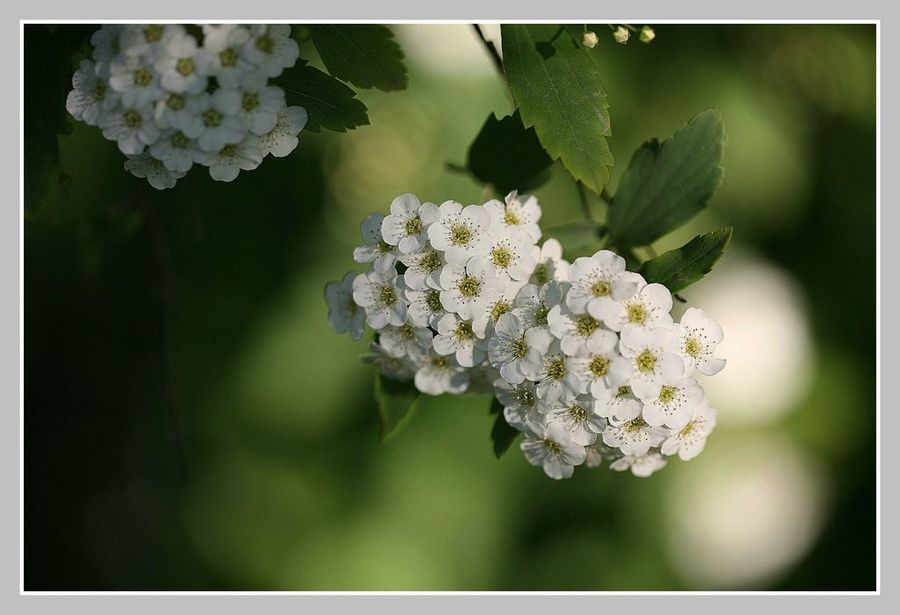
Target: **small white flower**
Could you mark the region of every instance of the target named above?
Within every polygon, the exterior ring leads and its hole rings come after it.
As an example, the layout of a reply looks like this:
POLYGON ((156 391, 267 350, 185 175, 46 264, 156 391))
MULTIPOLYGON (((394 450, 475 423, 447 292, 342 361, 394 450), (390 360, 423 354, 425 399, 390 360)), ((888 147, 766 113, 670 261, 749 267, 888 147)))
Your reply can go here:
POLYGON ((424 359, 432 345, 432 333, 429 328, 415 327, 408 324, 398 326, 389 326, 379 331, 379 342, 390 355, 399 358, 409 358, 414 362, 418 362, 424 359))
POLYGON ((543 369, 544 357, 552 341, 552 337, 546 329, 538 327, 526 330, 519 319, 511 312, 500 317, 496 324, 494 333, 488 341, 488 355, 491 365, 499 370, 502 378, 512 384, 518 384, 527 379, 535 381, 539 380, 543 369))
POLYGON ((630 360, 632 369, 628 382, 636 396, 645 402, 657 399, 663 384, 684 375, 684 364, 681 358, 672 352, 675 343, 673 330, 668 328, 648 330, 637 326, 630 325, 623 328, 620 339, 620 352, 625 358, 630 360))
MULTIPOLYGON (((400 254, 399 259, 408 268, 403 274, 408 287, 412 289, 422 291, 428 289, 440 290, 440 271, 446 263, 443 254, 426 245, 423 250, 410 254, 400 254)), ((385 245, 392 245, 386 242, 385 245)))
POLYGON ((598 43, 599 39, 596 33, 592 31, 585 31, 582 36, 582 46, 588 49, 594 48, 598 43))
POLYGON ((526 328, 542 326, 548 327, 548 315, 551 310, 562 302, 567 285, 551 281, 541 286, 530 284, 523 287, 517 295, 513 312, 522 322, 526 328))
POLYGON ((611 463, 610 469, 617 471, 624 471, 630 469, 634 476, 644 478, 648 477, 657 471, 665 467, 667 462, 665 458, 658 453, 650 453, 642 456, 625 456, 611 463))
POLYGON ((115 108, 119 102, 119 94, 110 88, 105 79, 98 78, 94 63, 86 59, 81 61, 79 68, 74 74, 72 79, 73 89, 69 93, 66 100, 66 109, 73 117, 82 121, 91 126, 96 126, 106 114, 115 108))
POLYGON ((178 179, 184 177, 185 173, 172 171, 168 169, 159 161, 144 153, 144 154, 133 156, 129 156, 124 164, 124 168, 129 171, 135 176, 139 178, 146 178, 152 187, 158 190, 168 189, 174 187, 178 179))
POLYGON ((409 304, 408 313, 409 320, 414 326, 437 328, 437 324, 447 313, 440 301, 440 291, 432 289, 421 291, 413 290, 408 287, 405 291, 405 296, 406 300, 409 304))
POLYGON ((584 465, 589 468, 593 468, 600 467, 605 460, 614 460, 620 457, 621 453, 616 449, 607 446, 603 444, 602 439, 598 438, 593 444, 585 447, 586 457, 584 465))
POLYGON ((627 382, 630 371, 630 363, 616 351, 618 337, 610 331, 603 331, 602 335, 593 335, 572 360, 573 367, 581 379, 586 382, 589 390, 594 397, 600 396, 601 392, 614 388, 627 382))
POLYGON ((370 354, 362 355, 361 359, 364 363, 373 364, 377 366, 382 376, 389 379, 399 381, 408 381, 413 378, 416 368, 415 364, 408 359, 395 357, 388 353, 383 347, 373 341, 369 346, 370 354))
POLYGON ((286 108, 284 91, 279 87, 268 85, 268 80, 263 73, 254 70, 244 72, 240 78, 238 90, 240 94, 241 103, 238 114, 249 131, 256 135, 262 136, 267 134, 274 129, 277 123, 279 112, 286 108))
POLYGON ((203 25, 204 34, 203 47, 210 53, 211 59, 210 72, 216 79, 220 86, 234 88, 238 86, 242 73, 248 70, 256 70, 251 64, 241 57, 241 50, 250 37, 248 29, 244 25, 230 24, 222 24, 218 25, 203 25))
POLYGON ((438 354, 432 350, 419 366, 414 378, 415 385, 418 390, 429 395, 439 395, 445 393, 460 394, 466 392, 469 386, 470 378, 469 370, 460 366, 453 355, 446 356, 438 354))
POLYGON ((643 417, 651 426, 663 426, 673 429, 680 429, 686 425, 690 419, 695 408, 704 398, 704 391, 696 381, 691 378, 677 378, 664 379, 658 398, 654 400, 644 400, 643 417))
POLYGON ((620 44, 626 44, 630 37, 630 33, 624 26, 618 26, 613 33, 613 37, 616 42, 620 44))
POLYGON ((440 295, 441 303, 448 312, 459 314, 463 319, 470 320, 483 311, 487 305, 493 302, 499 293, 496 272, 486 257, 478 256, 471 258, 465 266, 449 263, 442 268, 439 278, 441 289, 440 295))
POLYGON ((604 328, 599 320, 588 314, 575 314, 564 304, 553 306, 547 316, 548 325, 551 332, 560 341, 563 352, 571 357, 588 352, 589 346, 602 347, 608 347, 615 344, 616 338, 614 333, 604 328))
POLYGON ((397 258, 397 252, 394 248, 383 241, 381 233, 381 226, 384 214, 371 214, 361 223, 361 237, 364 244, 354 249, 353 257, 356 262, 363 263, 372 262, 375 271, 380 273, 395 272, 394 268, 397 258))
POLYGON ((552 404, 560 400, 569 400, 585 391, 585 384, 578 376, 572 362, 572 358, 564 354, 560 348, 558 341, 554 340, 551 344, 543 358, 543 362, 536 389, 537 396, 546 404, 552 404))
POLYGON ((382 233, 384 241, 390 245, 397 245, 401 254, 406 255, 421 251, 425 246, 428 240, 427 232, 429 226, 439 218, 439 210, 437 206, 431 203, 421 204, 415 195, 407 193, 399 196, 393 200, 390 206, 390 214, 383 219, 382 226, 382 233))
POLYGON ((638 275, 625 270, 626 264, 623 258, 608 250, 600 250, 590 257, 577 258, 569 268, 568 273, 572 286, 566 297, 566 303, 571 310, 577 314, 590 313, 594 318, 605 321, 618 314, 621 302, 636 292, 638 275))
POLYGON ((454 314, 446 314, 437 324, 438 334, 434 337, 433 344, 435 351, 441 355, 449 355, 454 354, 458 363, 464 367, 472 367, 482 362, 486 356, 484 340, 478 339, 472 330, 471 322, 462 320, 454 314))
POLYGON ((661 452, 666 455, 673 455, 677 453, 682 460, 687 461, 694 458, 702 452, 708 435, 713 431, 716 423, 716 411, 708 406, 707 402, 703 400, 694 410, 690 421, 683 427, 672 435, 662 443, 661 452))
POLYGON ((124 26, 120 24, 104 24, 93 33, 90 40, 93 50, 92 56, 95 62, 96 75, 105 80, 110 75, 110 66, 115 63, 119 63, 123 60, 122 47, 122 35, 124 26))
POLYGON ((260 151, 258 138, 249 133, 243 140, 238 143, 227 144, 217 151, 206 155, 201 161, 203 165, 209 167, 209 173, 213 180, 229 182, 237 178, 241 170, 254 170, 261 164, 263 157, 260 151))
POLYGON ((374 329, 379 330, 389 325, 399 326, 405 324, 407 312, 407 305, 404 300, 404 286, 401 277, 393 273, 380 273, 375 270, 355 277, 353 284, 353 300, 365 309, 368 324, 374 329))
POLYGON ((467 391, 469 393, 482 395, 493 394, 493 382, 499 378, 499 373, 485 361, 478 365, 472 368, 466 368, 469 375, 469 385, 467 391))
MULTIPOLYGON (((200 148, 207 152, 217 152, 227 145, 241 142, 244 138, 246 132, 242 121, 237 115, 241 105, 240 93, 233 89, 219 88, 211 95, 205 92, 187 101, 193 113, 198 116, 202 122, 202 129, 196 137, 200 148)), ((185 134, 192 135, 188 131, 182 128, 185 134)))
POLYGON ((471 256, 487 255, 490 241, 488 234, 491 222, 489 213, 482 206, 476 205, 463 206, 456 201, 445 201, 439 208, 440 218, 429 226, 427 233, 433 247, 444 252, 448 263, 465 264, 471 256))
POLYGON ((147 146, 152 144, 159 138, 159 131, 153 119, 152 112, 149 106, 142 109, 121 109, 103 116, 101 120, 100 127, 105 138, 116 141, 120 151, 129 156, 135 156, 141 154, 147 146))
POLYGON ((626 386, 599 390, 594 396, 593 412, 599 416, 620 423, 629 421, 641 415, 643 405, 637 398, 632 395, 630 389, 626 386))
POLYGON ((672 308, 672 297, 670 291, 664 286, 657 283, 647 284, 640 278, 636 292, 630 297, 622 301, 617 312, 613 315, 605 318, 606 325, 616 331, 620 331, 627 325, 647 328, 670 327, 673 321, 670 312, 672 308))
POLYGON ((357 305, 353 298, 353 283, 358 274, 354 272, 347 272, 341 281, 331 281, 326 284, 324 291, 325 298, 328 306, 328 318, 330 325, 340 334, 349 333, 352 340, 360 340, 364 331, 365 313, 363 309, 357 305))
POLYGON ((150 63, 154 62, 165 50, 167 43, 174 38, 184 36, 186 31, 182 25, 176 24, 142 24, 123 26, 120 41, 123 54, 130 59, 137 59, 150 63))
POLYGON ((279 76, 285 68, 293 67, 299 57, 299 46, 291 37, 291 26, 287 24, 275 24, 265 25, 259 24, 250 26, 250 37, 244 44, 241 50, 241 55, 244 59, 258 67, 264 73, 271 78, 279 76))
POLYGON ((688 376, 695 370, 706 376, 712 376, 719 372, 725 365, 725 360, 713 357, 716 346, 724 339, 724 334, 720 325, 701 310, 696 308, 689 308, 682 317, 680 322, 676 327, 678 338, 678 351, 684 361, 688 376))
POLYGON ((161 161, 168 170, 187 173, 195 162, 200 162, 206 158, 207 154, 199 149, 195 141, 189 138, 180 131, 172 130, 161 135, 159 139, 150 146, 150 154, 155 158, 161 161))
POLYGON ((492 334, 493 328, 500 317, 513 311, 515 300, 523 284, 510 279, 497 278, 494 283, 497 293, 493 300, 485 303, 482 311, 473 316, 473 329, 478 337, 485 338, 492 334))
POLYGON ((543 418, 545 407, 536 396, 534 390, 534 383, 527 380, 517 384, 512 384, 501 378, 497 378, 493 383, 495 397, 504 407, 504 417, 509 425, 519 431, 541 431, 544 425, 543 418))
POLYGON ((529 281, 538 286, 543 286, 547 281, 555 280, 560 282, 568 280, 569 262, 562 258, 562 247, 559 241, 549 237, 539 249, 536 245, 531 247, 532 255, 535 265, 529 281))
POLYGON ((200 103, 199 96, 189 96, 175 93, 171 93, 156 102, 154 116, 159 127, 163 129, 173 129, 181 132, 191 139, 196 139, 204 130, 204 122, 199 111, 200 103))
POLYGON ((669 432, 661 428, 648 425, 641 416, 628 421, 620 422, 611 419, 609 426, 602 434, 603 441, 607 446, 619 448, 625 456, 641 456, 647 454, 651 447, 657 446, 668 436, 669 432))
POLYGON ((196 38, 186 33, 179 35, 173 36, 165 42, 162 53, 158 56, 154 63, 154 68, 160 76, 160 82, 163 88, 169 92, 184 94, 198 94, 206 89, 208 82, 207 77, 211 70, 212 57, 206 50, 198 49, 196 38))
POLYGON ((547 425, 555 423, 560 424, 569 434, 571 441, 582 446, 587 446, 595 442, 597 438, 597 433, 603 432, 607 425, 607 421, 592 412, 593 400, 588 396, 580 396, 565 402, 558 402, 550 406, 546 413, 545 420, 547 425))
POLYGON ((153 104, 166 96, 160 85, 158 73, 149 65, 136 58, 126 58, 123 62, 110 65, 109 87, 120 95, 121 105, 129 109, 138 109, 153 104))
POLYGON ((488 256, 500 275, 517 281, 524 282, 532 275, 535 265, 531 244, 527 244, 507 231, 490 231, 489 236, 488 256))
POLYGON ((260 139, 264 156, 270 154, 275 157, 284 157, 291 153, 297 146, 299 142, 297 135, 302 131, 308 121, 308 114, 304 108, 296 106, 291 106, 283 109, 278 113, 275 127, 260 139))
POLYGON ((527 431, 525 440, 521 443, 520 447, 529 463, 536 466, 542 466, 548 477, 555 479, 569 478, 573 475, 574 466, 581 465, 585 460, 586 456, 585 447, 572 442, 569 434, 562 425, 555 423, 548 425, 538 432, 527 431))
POLYGON ((491 216, 493 228, 506 231, 514 237, 520 237, 531 245, 541 238, 541 232, 538 222, 542 213, 536 197, 527 195, 519 197, 516 191, 512 191, 505 198, 504 204, 497 200, 492 200, 485 203, 484 207, 491 216))

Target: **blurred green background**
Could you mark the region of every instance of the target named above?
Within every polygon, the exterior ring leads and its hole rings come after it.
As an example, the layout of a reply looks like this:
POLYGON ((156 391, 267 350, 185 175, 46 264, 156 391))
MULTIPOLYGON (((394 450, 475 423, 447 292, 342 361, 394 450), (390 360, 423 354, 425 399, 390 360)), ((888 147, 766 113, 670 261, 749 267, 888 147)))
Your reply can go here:
MULTIPOLYGON (((488 114, 512 111, 507 91, 468 25, 404 25, 393 28, 406 53, 411 87, 393 94, 361 90, 372 124, 345 134, 302 132, 297 151, 223 185, 196 168, 171 191, 156 192, 122 170, 123 156, 96 129, 77 123, 58 143, 68 194, 55 186, 25 228, 25 589, 529 590, 812 589, 872 590, 875 586, 875 25, 657 25, 653 44, 616 45, 604 24, 596 52, 611 104, 615 182, 635 148, 645 139, 668 136, 698 110, 719 107, 727 130, 724 183, 707 211, 655 248, 669 249, 704 231, 734 224, 733 246, 710 277, 682 294, 724 324, 726 371, 704 383, 721 420, 703 455, 687 464, 676 459, 651 479, 580 467, 571 481, 553 482, 514 449, 499 461, 492 456, 487 402, 476 399, 434 398, 394 441, 378 443, 371 370, 356 359, 367 348, 329 330, 322 288, 350 268, 360 220, 407 190, 428 201, 483 202, 483 187, 444 166, 460 162, 488 114), (181 481, 171 435, 173 407, 182 417, 185 478, 181 481)), ((576 188, 558 166, 551 181, 536 192, 544 209, 543 228, 580 216, 576 188)), ((25 97, 47 97, 35 79, 25 97)), ((311 43, 300 54, 318 64, 311 43)), ((70 74, 69 58, 60 58, 59 71, 70 74)), ((64 96, 44 104, 63 107, 64 96)))

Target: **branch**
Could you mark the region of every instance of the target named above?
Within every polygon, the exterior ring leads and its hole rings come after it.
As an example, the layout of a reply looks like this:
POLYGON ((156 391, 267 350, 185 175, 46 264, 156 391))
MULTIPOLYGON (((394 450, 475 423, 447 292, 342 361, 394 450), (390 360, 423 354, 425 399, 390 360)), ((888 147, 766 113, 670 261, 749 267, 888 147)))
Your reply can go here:
POLYGON ((478 24, 471 24, 483 46, 490 56, 495 67, 501 75, 505 77, 505 72, 503 66, 502 60, 495 46, 485 37, 483 32, 478 24))

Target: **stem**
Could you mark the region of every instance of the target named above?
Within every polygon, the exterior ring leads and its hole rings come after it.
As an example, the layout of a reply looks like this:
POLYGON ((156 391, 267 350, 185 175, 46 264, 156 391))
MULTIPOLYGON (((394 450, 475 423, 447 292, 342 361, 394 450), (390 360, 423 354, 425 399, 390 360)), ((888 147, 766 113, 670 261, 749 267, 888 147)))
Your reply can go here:
POLYGON ((162 299, 161 308, 161 362, 162 382, 167 412, 169 438, 175 454, 176 468, 179 480, 182 485, 186 484, 187 478, 185 454, 183 418, 178 400, 172 349, 172 317, 176 303, 175 277, 173 263, 165 241, 164 230, 158 210, 147 198, 143 186, 139 197, 144 207, 149 225, 150 235, 158 268, 162 299))
POLYGON ((505 76, 502 60, 495 46, 491 42, 486 39, 483 32, 478 24, 471 24, 483 46, 488 53, 495 67, 502 76, 505 76))
POLYGON ((580 181, 576 180, 576 184, 578 188, 581 205, 585 218, 590 221, 593 221, 593 217, 591 214, 586 188, 584 186, 580 181))

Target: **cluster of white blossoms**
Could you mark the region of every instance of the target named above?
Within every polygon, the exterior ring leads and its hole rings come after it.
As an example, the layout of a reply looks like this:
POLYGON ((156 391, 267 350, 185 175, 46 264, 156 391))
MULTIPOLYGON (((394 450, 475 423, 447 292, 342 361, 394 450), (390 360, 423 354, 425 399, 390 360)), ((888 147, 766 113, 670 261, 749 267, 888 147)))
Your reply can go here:
POLYGON ((106 24, 91 36, 92 59, 83 59, 73 77, 73 89, 67 97, 66 108, 74 118, 100 128, 105 138, 116 141, 120 151, 128 157, 124 167, 157 189, 172 188, 196 163, 208 167, 210 176, 217 181, 233 181, 241 170, 255 170, 266 155, 285 157, 298 145, 297 135, 307 123, 306 109, 286 104, 284 91, 268 81, 296 63, 300 49, 290 35, 290 25, 203 25, 201 43, 181 25, 130 25, 106 24))
POLYGON ((725 364, 713 354, 724 333, 719 325, 699 308, 689 308, 677 324, 671 316, 672 294, 661 284, 647 283, 640 274, 627 271, 625 259, 606 249, 568 263, 557 240, 550 238, 539 245, 541 210, 536 199, 511 193, 501 202, 494 199, 482 205, 421 203, 413 194, 403 194, 392 202, 389 215, 373 214, 362 223, 362 244, 353 252, 356 262, 371 264, 365 273, 350 272, 324 289, 332 327, 359 340, 367 322, 377 336, 364 360, 375 364, 385 378, 413 382, 418 390, 429 395, 491 391, 502 405, 507 424, 526 435, 520 446, 528 461, 556 480, 572 476, 575 466, 597 467, 607 459, 612 469, 646 477, 664 466, 669 455, 689 460, 701 452, 717 418, 695 376, 714 376, 725 364))

